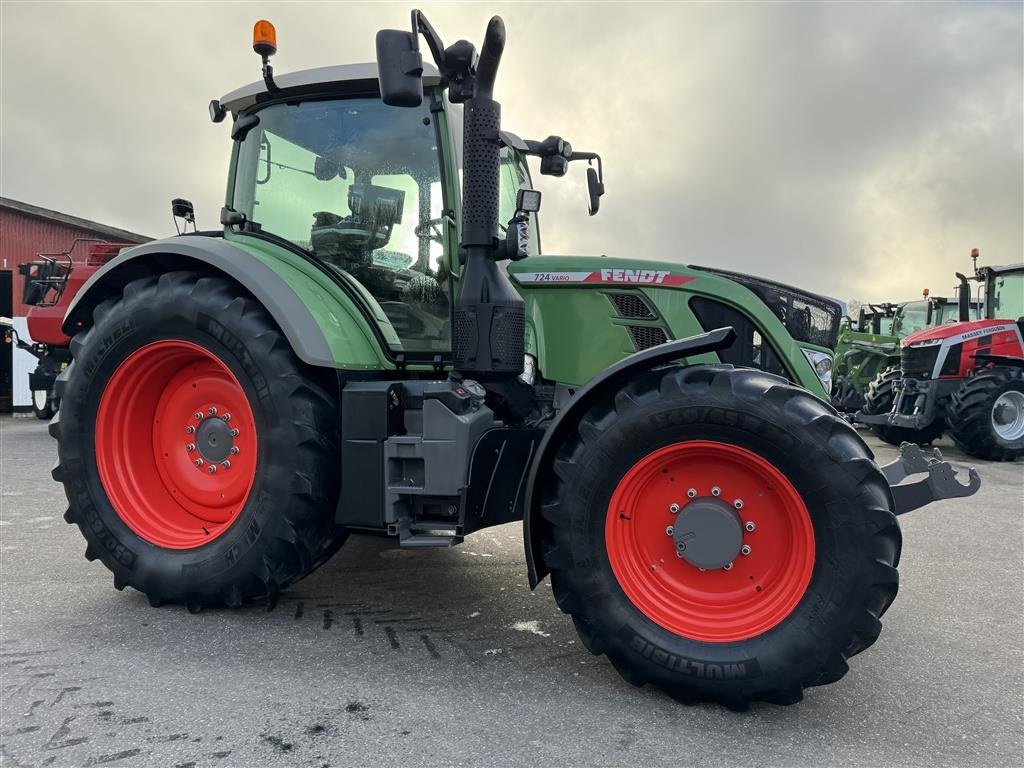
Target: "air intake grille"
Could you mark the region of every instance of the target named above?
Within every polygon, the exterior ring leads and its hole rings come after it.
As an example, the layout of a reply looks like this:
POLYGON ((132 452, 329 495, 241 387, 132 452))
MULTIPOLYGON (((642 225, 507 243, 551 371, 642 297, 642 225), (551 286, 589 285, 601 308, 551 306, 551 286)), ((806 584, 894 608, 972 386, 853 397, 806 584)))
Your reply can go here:
POLYGON ((618 315, 623 318, 631 319, 654 320, 657 316, 644 298, 638 294, 626 293, 616 293, 607 295, 618 315))
POLYGON ((901 365, 903 378, 930 378, 932 374, 940 347, 940 344, 927 347, 904 347, 901 352, 901 365))
POLYGON ((635 347, 638 351, 647 349, 664 343, 668 341, 667 335, 663 329, 659 327, 639 326, 628 326, 628 330, 635 347))

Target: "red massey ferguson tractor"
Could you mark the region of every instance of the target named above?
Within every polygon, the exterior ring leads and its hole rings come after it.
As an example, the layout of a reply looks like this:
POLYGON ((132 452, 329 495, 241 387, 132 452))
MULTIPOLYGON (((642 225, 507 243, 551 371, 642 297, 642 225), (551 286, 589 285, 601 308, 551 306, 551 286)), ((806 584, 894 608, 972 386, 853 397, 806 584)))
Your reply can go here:
MULTIPOLYGON (((865 405, 857 420, 870 425, 875 434, 890 444, 931 442, 946 432, 965 453, 981 459, 1012 460, 1024 455, 1024 262, 1010 265, 975 268, 973 279, 959 273, 960 322, 922 330, 901 339, 901 364, 879 374, 868 390, 865 405), (970 319, 971 279, 981 283, 985 289, 985 319, 970 319)), ((971 257, 977 259, 977 248, 971 257)))
POLYGON ((76 239, 68 250, 60 253, 40 254, 38 260, 19 265, 19 271, 24 279, 22 302, 28 306, 27 321, 31 343, 18 338, 11 328, 9 332, 17 347, 37 357, 38 365, 29 377, 33 411, 39 419, 50 419, 59 408, 59 400, 53 389, 56 377, 71 362, 70 339, 61 329, 65 313, 81 287, 97 270, 133 243, 113 243, 87 239, 76 239))

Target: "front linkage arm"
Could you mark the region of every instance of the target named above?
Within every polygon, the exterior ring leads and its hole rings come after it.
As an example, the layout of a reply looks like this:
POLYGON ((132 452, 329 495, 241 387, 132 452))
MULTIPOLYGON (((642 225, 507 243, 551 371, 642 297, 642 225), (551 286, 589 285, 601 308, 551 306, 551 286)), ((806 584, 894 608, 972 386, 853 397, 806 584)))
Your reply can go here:
POLYGON ((979 490, 981 483, 979 475, 973 467, 969 468, 969 478, 966 486, 957 479, 957 472, 948 462, 944 461, 941 452, 935 447, 932 456, 927 456, 918 445, 905 442, 900 446, 900 458, 880 468, 888 483, 893 497, 896 515, 902 515, 938 500, 971 496, 979 490), (907 477, 924 473, 928 475, 914 482, 901 484, 907 477))

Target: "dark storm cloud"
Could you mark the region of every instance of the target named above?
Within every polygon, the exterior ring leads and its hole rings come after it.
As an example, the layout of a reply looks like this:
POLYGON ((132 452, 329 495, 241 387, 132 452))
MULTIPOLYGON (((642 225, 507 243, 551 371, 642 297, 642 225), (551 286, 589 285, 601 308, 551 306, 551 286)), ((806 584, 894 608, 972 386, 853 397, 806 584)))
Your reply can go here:
MULTIPOLYGON (((504 14, 510 39, 498 86, 507 128, 532 138, 560 132, 580 148, 600 151, 606 160, 608 192, 598 217, 587 217, 582 169, 561 180, 544 178, 544 247, 549 252, 617 254, 711 264, 769 275, 843 298, 910 298, 924 286, 947 291, 972 246, 981 246, 984 260, 1003 262, 1021 259, 1024 176, 1022 169, 1022 13, 1020 4, 548 4, 511 5, 438 5, 425 8, 443 35, 478 39, 491 12, 504 14)), ((407 9, 399 5, 3 5, 1 193, 157 236, 169 233, 168 199, 181 194, 195 199, 201 225, 212 226, 222 203, 228 139, 225 126, 211 126, 205 116, 206 101, 258 76, 258 62, 249 49, 250 22, 264 15, 277 23, 281 51, 275 63, 279 71, 372 58, 375 29, 407 25, 407 9)))

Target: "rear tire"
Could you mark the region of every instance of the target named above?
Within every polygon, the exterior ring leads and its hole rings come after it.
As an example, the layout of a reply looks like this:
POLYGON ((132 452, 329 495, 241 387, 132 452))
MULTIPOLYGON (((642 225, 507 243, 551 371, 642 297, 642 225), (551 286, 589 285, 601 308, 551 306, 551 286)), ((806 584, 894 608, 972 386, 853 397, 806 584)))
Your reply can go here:
POLYGON ((184 603, 191 611, 213 604, 237 605, 270 598, 311 571, 337 550, 346 535, 333 522, 337 493, 338 410, 335 397, 300 361, 261 305, 229 281, 192 272, 174 272, 136 280, 125 287, 123 295, 96 306, 92 327, 73 338, 74 363, 57 378, 62 407, 49 429, 58 442, 59 461, 52 475, 63 484, 70 504, 65 520, 78 525, 87 542, 86 559, 99 559, 113 572, 115 587, 131 586, 146 594, 152 603, 184 603))
POLYGON ((966 379, 948 403, 946 418, 952 439, 965 453, 976 458, 1001 461, 1011 461, 1024 455, 1024 369, 1009 367, 997 367, 982 370, 966 379))
MULTIPOLYGON (((881 415, 891 413, 895 400, 894 384, 903 378, 899 366, 892 366, 879 373, 868 387, 862 412, 867 415, 881 415)), ((888 444, 898 446, 905 442, 920 444, 926 444, 942 437, 945 425, 941 415, 924 428, 919 430, 886 424, 870 424, 871 432, 888 444)))
POLYGON ((714 366, 695 366, 648 373, 591 410, 557 455, 544 500, 544 555, 558 607, 572 616, 583 643, 595 654, 605 654, 625 679, 638 686, 649 682, 680 701, 712 700, 740 710, 756 700, 785 704, 799 702, 806 687, 835 682, 847 672, 847 659, 871 645, 880 633, 880 618, 896 595, 901 536, 886 483, 863 440, 829 406, 781 378, 753 370, 714 366), (746 498, 736 519, 749 552, 740 552, 731 566, 700 568, 675 553, 679 546, 667 526, 680 523, 690 502, 730 514, 740 491, 746 498), (673 513, 669 502, 677 499, 682 511, 673 513))

